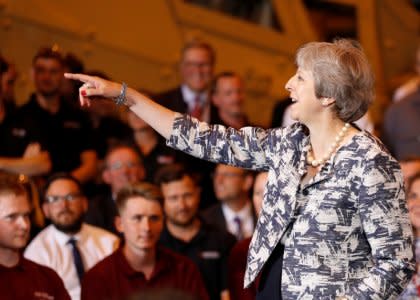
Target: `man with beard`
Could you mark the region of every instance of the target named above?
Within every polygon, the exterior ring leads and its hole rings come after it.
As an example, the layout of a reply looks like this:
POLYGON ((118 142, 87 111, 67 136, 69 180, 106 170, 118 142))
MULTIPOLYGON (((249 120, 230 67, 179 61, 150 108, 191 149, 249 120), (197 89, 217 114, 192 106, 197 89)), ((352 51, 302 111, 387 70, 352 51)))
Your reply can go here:
POLYGON ((83 273, 92 267, 98 262, 113 252, 118 246, 118 238, 114 235, 102 229, 83 223, 84 214, 87 209, 87 200, 82 192, 80 184, 75 178, 62 172, 51 177, 47 182, 45 187, 43 209, 46 217, 50 219, 52 224, 47 227, 36 236, 26 249, 25 253, 25 257, 46 266, 53 268, 60 276, 63 280, 67 289, 73 300, 80 299, 80 285, 83 273))
POLYGON ((65 101, 62 95, 60 89, 64 79, 63 74, 64 68, 63 57, 55 48, 41 48, 33 58, 33 79, 36 90, 31 96, 28 102, 18 111, 18 115, 22 120, 29 119, 33 119, 38 123, 42 133, 46 140, 46 148, 50 153, 52 161, 52 172, 69 172, 83 184, 92 180, 96 174, 97 156, 92 143, 92 128, 90 122, 86 113, 65 101))
POLYGON ((198 215, 198 211, 200 200, 200 189, 191 173, 181 165, 172 165, 163 166, 157 173, 157 181, 160 185, 164 198, 164 211, 166 218, 166 225, 161 235, 160 242, 165 246, 192 259, 198 267, 201 273, 211 300, 228 299, 227 284, 227 260, 230 250, 235 243, 235 237, 225 231, 205 223, 198 215))
POLYGON ((3 173, 0 173, 0 299, 15 299, 19 300, 30 299, 56 299, 65 300, 70 299, 62 281, 56 273, 51 269, 28 260, 22 257, 21 252, 27 243, 31 226, 30 221, 30 217, 31 207, 28 194, 22 183, 18 181, 18 177, 3 173))

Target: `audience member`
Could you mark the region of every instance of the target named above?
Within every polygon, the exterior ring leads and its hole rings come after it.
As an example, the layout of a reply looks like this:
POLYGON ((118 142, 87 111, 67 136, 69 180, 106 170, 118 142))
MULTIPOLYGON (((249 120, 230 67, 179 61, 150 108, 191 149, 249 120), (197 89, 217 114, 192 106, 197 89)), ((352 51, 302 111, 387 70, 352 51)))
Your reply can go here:
POLYGON ((216 167, 213 177, 213 184, 216 197, 219 203, 207 209, 203 214, 204 219, 209 223, 226 230, 233 234, 239 240, 246 238, 251 236, 256 222, 256 217, 253 211, 252 204, 250 197, 250 192, 253 182, 253 176, 251 172, 237 167, 219 164, 216 167))
POLYGON ((131 136, 129 137, 128 142, 136 149, 137 149, 142 159, 146 173, 145 181, 153 182, 155 173, 161 166, 175 162, 176 158, 176 151, 166 146, 164 140, 156 131, 140 118, 131 111, 128 111, 127 116, 127 120, 132 132, 131 136))
POLYGON ((0 283, 1 299, 15 299, 19 300, 34 299, 52 299, 69 300, 70 298, 60 277, 51 269, 33 262, 22 257, 21 252, 27 243, 31 226, 29 218, 31 210, 30 203, 27 192, 22 184, 18 182, 17 177, 3 174, 0 177, 0 283))
POLYGON ((81 184, 73 177, 65 173, 59 173, 52 176, 46 183, 44 197, 43 210, 47 218, 51 220, 51 224, 38 234, 31 242, 25 251, 24 255, 26 258, 51 268, 55 270, 63 280, 66 288, 73 300, 80 300, 80 285, 83 274, 101 260, 112 253, 118 246, 119 241, 118 237, 102 229, 87 224, 83 222, 84 214, 87 209, 88 202, 86 198, 83 194, 81 184))
POLYGON ((118 214, 116 204, 115 202, 117 194, 123 187, 142 181, 145 177, 145 173, 143 164, 137 152, 131 147, 123 145, 120 145, 110 149, 105 157, 105 162, 102 174, 103 180, 107 186, 106 190, 90 200, 89 207, 85 220, 88 223, 105 229, 114 233, 117 233, 115 226, 115 218, 118 214))
POLYGON ((36 90, 31 96, 29 100, 20 110, 18 114, 23 119, 31 119, 36 120, 40 127, 41 132, 48 139, 47 149, 51 155, 53 172, 69 172, 82 183, 88 182, 96 175, 97 167, 97 156, 92 143, 92 135, 91 126, 86 114, 79 109, 68 104, 63 98, 60 91, 63 80, 63 59, 60 53, 50 48, 41 48, 33 58, 33 77, 36 90))
POLYGON ((418 172, 409 178, 407 188, 407 199, 410 219, 412 224, 415 235, 415 250, 417 266, 417 270, 412 279, 406 288, 403 292, 398 299, 401 300, 411 300, 420 299, 420 270, 419 266, 420 262, 420 169, 418 172))
POLYGON ((398 102, 395 102, 390 105, 386 111, 384 116, 383 139, 391 152, 398 160, 403 160, 409 157, 416 156, 420 156, 420 128, 419 124, 420 116, 420 89, 417 89, 398 102))
POLYGON ((165 226, 161 235, 160 241, 162 245, 172 250, 188 257, 198 266, 210 297, 213 300, 228 299, 227 282, 227 260, 230 250, 235 243, 235 237, 230 234, 226 231, 208 224, 198 216, 198 211, 200 199, 200 188, 197 184, 193 174, 180 165, 168 165, 158 170, 156 181, 160 185, 164 199, 165 226))
MULTIPOLYGON (((231 252, 228 261, 228 282, 230 297, 231 300, 254 300, 256 296, 256 289, 258 285, 258 280, 245 289, 243 286, 247 261, 247 257, 249 246, 251 242, 251 237, 250 237, 236 243, 231 252)), ((252 199, 256 215, 258 215, 262 208, 264 191, 268 180, 268 172, 260 172, 255 178, 253 189, 253 195, 252 199)))
POLYGON ((140 183, 120 190, 117 197, 117 204, 119 215, 116 219, 117 228, 124 236, 125 241, 124 245, 111 255, 99 263, 86 273, 82 285, 82 300, 121 299, 137 292, 161 288, 173 288, 187 292, 202 300, 208 299, 199 271, 192 261, 169 250, 157 246, 164 222, 162 203, 163 199, 159 188, 149 183, 140 183))
POLYGON ((232 127, 238 129, 249 125, 249 123, 243 107, 245 98, 245 90, 242 78, 237 74, 233 72, 222 72, 215 76, 211 89, 211 96, 212 104, 215 106, 216 110, 211 113, 210 123, 215 124, 221 124, 228 127, 232 127))
POLYGON ((158 95, 157 98, 162 105, 172 110, 182 113, 188 113, 201 120, 209 121, 209 108, 208 90, 212 79, 215 62, 215 52, 211 45, 201 41, 195 40, 186 44, 181 51, 181 60, 179 66, 181 81, 181 85, 175 88, 158 95))
MULTIPOLYGON (((13 106, 7 105, 3 96, 3 84, 0 85, 0 170, 19 174, 30 175, 40 175, 49 172, 51 168, 50 154, 41 148, 41 144, 45 144, 38 124, 31 118, 25 118, 19 119, 15 114, 15 110, 13 106)), ((8 68, 6 61, 0 57, 0 82, 3 82, 3 77, 8 68)))

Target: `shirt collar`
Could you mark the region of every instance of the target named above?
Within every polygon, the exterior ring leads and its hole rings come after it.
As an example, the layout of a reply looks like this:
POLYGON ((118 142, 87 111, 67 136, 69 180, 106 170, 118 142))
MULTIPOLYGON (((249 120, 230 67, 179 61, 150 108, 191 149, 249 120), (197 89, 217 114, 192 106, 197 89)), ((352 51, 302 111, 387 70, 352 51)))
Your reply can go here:
POLYGON ((82 226, 79 232, 73 235, 68 234, 59 230, 52 224, 51 223, 53 233, 57 241, 60 245, 64 247, 68 242, 70 238, 74 238, 77 241, 83 242, 84 241, 86 237, 84 233, 85 233, 86 229, 85 224, 82 224, 82 226))
POLYGON ((236 217, 238 217, 242 220, 244 220, 252 216, 252 208, 251 203, 249 200, 246 204, 240 211, 236 212, 234 211, 230 208, 224 203, 222 203, 222 207, 221 205, 224 214, 228 222, 234 221, 232 220, 236 217))
MULTIPOLYGON (((193 108, 195 104, 195 100, 197 93, 184 84, 184 85, 181 86, 181 90, 184 100, 187 104, 190 110, 191 109, 193 108)), ((198 94, 200 99, 200 105, 204 105, 207 99, 207 92, 203 92, 198 94)))
MULTIPOLYGON (((141 275, 145 276, 142 272, 134 270, 130 265, 125 256, 123 252, 123 246, 120 246, 116 252, 117 258, 118 263, 123 273, 130 277, 135 276, 141 275)), ((151 278, 148 280, 151 280, 159 274, 167 269, 168 269, 168 265, 169 263, 168 259, 163 251, 162 251, 159 246, 156 251, 157 251, 156 256, 156 261, 155 266, 153 270, 151 278)))

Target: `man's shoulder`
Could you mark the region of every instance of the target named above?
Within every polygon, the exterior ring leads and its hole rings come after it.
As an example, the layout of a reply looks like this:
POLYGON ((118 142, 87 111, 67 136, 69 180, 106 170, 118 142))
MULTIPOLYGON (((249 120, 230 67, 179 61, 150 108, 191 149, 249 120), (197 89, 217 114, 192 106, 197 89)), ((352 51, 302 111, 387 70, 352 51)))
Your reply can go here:
POLYGON ((217 203, 209 207, 202 212, 203 217, 211 217, 217 214, 222 214, 222 207, 220 203, 217 203))
POLYGON ((165 247, 161 246, 159 246, 157 250, 158 255, 158 259, 161 259, 165 261, 170 266, 171 270, 176 271, 182 272, 189 269, 196 269, 196 267, 194 263, 191 259, 184 255, 178 253, 165 247))
POLYGON ((87 238, 95 238, 101 240, 99 241, 117 242, 119 239, 116 235, 109 231, 99 227, 85 223, 83 223, 83 227, 84 233, 87 238))
POLYGON ((20 264, 23 266, 24 270, 37 278, 41 276, 48 279, 58 280, 59 281, 61 280, 57 273, 51 268, 47 266, 43 265, 40 264, 29 259, 22 257, 21 260, 20 264))
POLYGON ((31 241, 28 245, 26 249, 27 250, 33 247, 37 248, 39 246, 47 243, 50 244, 57 238, 54 234, 54 229, 52 224, 50 224, 39 232, 31 241))
POLYGON ((99 276, 102 277, 107 277, 115 273, 115 270, 119 269, 118 256, 123 254, 118 252, 120 251, 118 249, 111 254, 100 261, 90 269, 88 271, 85 275, 86 277, 91 278, 95 278, 99 276))
POLYGON ((211 243, 221 247, 221 248, 225 248, 226 247, 231 248, 236 242, 236 238, 230 233, 226 230, 208 222, 206 220, 202 220, 202 230, 201 230, 203 235, 206 239, 208 243, 211 243))

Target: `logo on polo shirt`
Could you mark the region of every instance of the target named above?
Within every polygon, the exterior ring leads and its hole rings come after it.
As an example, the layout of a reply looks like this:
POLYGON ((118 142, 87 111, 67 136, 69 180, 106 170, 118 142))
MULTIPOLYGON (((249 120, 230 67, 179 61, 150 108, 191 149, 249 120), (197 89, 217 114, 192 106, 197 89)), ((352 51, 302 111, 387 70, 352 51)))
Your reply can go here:
POLYGON ((26 129, 24 128, 12 128, 12 135, 16 137, 22 138, 26 136, 27 134, 26 129))
POLYGON ((200 254, 201 258, 206 259, 219 259, 221 256, 219 252, 217 251, 202 251, 200 254))

